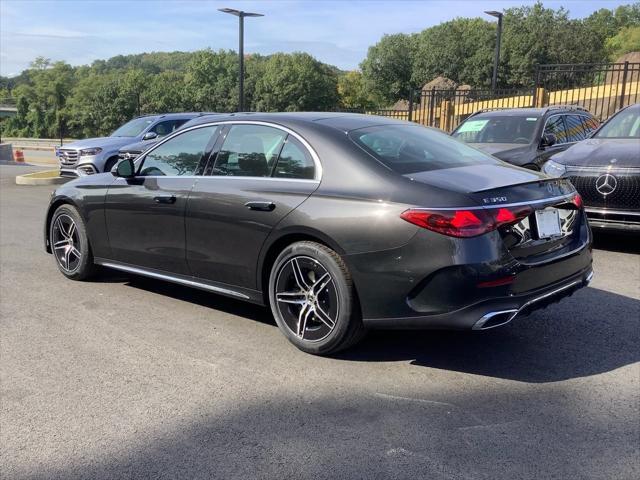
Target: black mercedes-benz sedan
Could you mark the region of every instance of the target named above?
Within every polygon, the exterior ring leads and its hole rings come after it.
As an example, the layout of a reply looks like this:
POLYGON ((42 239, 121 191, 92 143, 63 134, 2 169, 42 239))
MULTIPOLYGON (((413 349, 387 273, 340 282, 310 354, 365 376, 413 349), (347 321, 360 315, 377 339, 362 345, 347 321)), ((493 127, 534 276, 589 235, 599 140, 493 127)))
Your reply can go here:
POLYGON ((588 283, 592 276, 591 235, 579 196, 569 181, 512 166, 470 147, 437 130, 381 117, 332 113, 301 113, 293 114, 235 114, 208 119, 172 134, 134 160, 121 160, 113 172, 80 178, 55 190, 46 216, 45 243, 66 278, 85 280, 101 266, 186 285, 271 307, 277 324, 287 338, 303 351, 324 355, 350 346, 370 327, 489 329, 568 295, 588 283))
POLYGON ((544 171, 549 175, 567 178, 573 183, 583 198, 591 226, 595 229, 602 229, 640 233, 640 104, 634 104, 618 111, 594 133, 590 139, 578 143, 567 150, 552 157, 544 166, 544 171))

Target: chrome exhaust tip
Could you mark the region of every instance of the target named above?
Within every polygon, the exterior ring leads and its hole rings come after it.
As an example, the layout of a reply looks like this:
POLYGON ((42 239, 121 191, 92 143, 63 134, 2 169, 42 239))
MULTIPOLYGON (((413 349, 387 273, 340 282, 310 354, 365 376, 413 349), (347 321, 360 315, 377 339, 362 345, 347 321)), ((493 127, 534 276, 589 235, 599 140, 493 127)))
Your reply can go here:
POLYGON ((515 309, 511 309, 507 310, 490 312, 481 317, 472 327, 473 330, 486 330, 505 325, 515 318, 519 310, 515 309))

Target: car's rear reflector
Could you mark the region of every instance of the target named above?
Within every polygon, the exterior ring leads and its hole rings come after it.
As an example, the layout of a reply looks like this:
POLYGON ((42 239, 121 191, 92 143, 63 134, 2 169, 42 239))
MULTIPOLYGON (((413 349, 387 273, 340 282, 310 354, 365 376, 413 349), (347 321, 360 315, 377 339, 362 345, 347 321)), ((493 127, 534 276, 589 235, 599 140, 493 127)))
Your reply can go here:
POLYGON ((435 209, 410 209, 403 212, 401 216, 404 220, 419 226, 445 235, 463 238, 475 237, 494 230, 504 225, 515 224, 533 212, 532 208, 528 206, 512 208, 503 207, 490 209, 477 209, 441 210, 435 209))

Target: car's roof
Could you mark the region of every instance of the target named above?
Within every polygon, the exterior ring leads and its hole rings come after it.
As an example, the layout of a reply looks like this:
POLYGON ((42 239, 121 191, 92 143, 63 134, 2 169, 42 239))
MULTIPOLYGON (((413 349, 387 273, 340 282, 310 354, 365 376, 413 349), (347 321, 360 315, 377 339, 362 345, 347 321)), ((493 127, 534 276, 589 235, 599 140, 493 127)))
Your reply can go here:
POLYGON ((320 124, 347 132, 356 129, 382 125, 408 125, 408 122, 391 119, 386 117, 362 114, 335 112, 295 112, 271 113, 249 112, 241 112, 239 113, 208 115, 203 116, 190 122, 190 126, 211 122, 240 121, 244 120, 249 121, 258 121, 275 123, 280 125, 293 127, 297 125, 313 126, 315 124, 320 124))
POLYGON ((590 113, 584 108, 573 106, 560 106, 554 106, 535 108, 524 108, 502 109, 482 111, 473 114, 470 118, 485 117, 483 118, 505 116, 522 117, 526 116, 531 117, 540 117, 546 114, 565 113, 580 113, 590 115, 590 113))
POLYGON ((216 114, 213 112, 177 112, 173 113, 166 113, 152 114, 142 115, 136 118, 166 119, 189 119, 194 118, 205 115, 211 115, 216 114))

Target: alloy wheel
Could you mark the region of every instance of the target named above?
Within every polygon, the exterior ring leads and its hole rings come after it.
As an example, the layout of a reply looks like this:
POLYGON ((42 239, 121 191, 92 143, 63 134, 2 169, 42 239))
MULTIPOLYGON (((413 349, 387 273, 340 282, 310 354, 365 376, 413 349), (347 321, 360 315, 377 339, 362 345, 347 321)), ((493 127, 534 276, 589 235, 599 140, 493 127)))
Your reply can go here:
POLYGON ((82 259, 82 254, 79 248, 80 244, 80 240, 77 226, 72 217, 66 214, 62 214, 55 218, 51 237, 53 250, 56 258, 60 266, 67 272, 72 272, 76 270, 82 259))
POLYGON ((339 302, 338 293, 333 279, 325 267, 316 260, 307 256, 297 256, 288 260, 280 269, 275 285, 275 290, 276 307, 288 328, 299 338, 306 341, 319 341, 325 338, 334 330, 339 314, 339 302))

